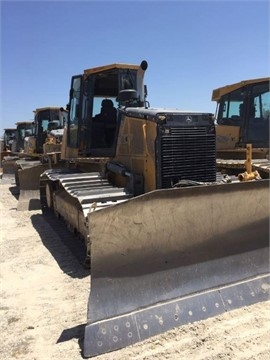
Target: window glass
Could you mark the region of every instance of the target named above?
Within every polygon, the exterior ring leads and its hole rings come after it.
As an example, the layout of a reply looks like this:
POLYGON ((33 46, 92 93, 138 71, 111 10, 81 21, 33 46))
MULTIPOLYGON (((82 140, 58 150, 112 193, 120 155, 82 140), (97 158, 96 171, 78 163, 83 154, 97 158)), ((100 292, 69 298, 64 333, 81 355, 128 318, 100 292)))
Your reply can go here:
POLYGON ((78 141, 79 113, 80 96, 81 84, 81 77, 75 77, 72 82, 71 95, 70 103, 69 124, 69 146, 73 147, 77 147, 78 145, 78 141))
POLYGON ((244 94, 242 90, 242 89, 235 91, 230 94, 223 97, 220 102, 220 108, 219 112, 218 121, 219 124, 230 125, 239 126, 242 124, 243 118, 243 110, 244 112, 243 103, 244 94))
POLYGON ((123 69, 120 75, 120 90, 129 89, 137 89, 137 71, 133 70, 125 69, 124 71, 123 69))
POLYGON ((40 126, 42 131, 47 131, 48 127, 48 125, 50 117, 50 111, 48 110, 43 110, 45 111, 40 111, 38 114, 38 120, 39 126, 40 126))
POLYGON ((75 78, 73 79, 72 96, 70 106, 70 125, 77 125, 78 123, 78 109, 80 97, 80 92, 81 78, 75 78))
MULTIPOLYGON (((101 113, 102 106, 102 102, 105 98, 102 97, 94 97, 93 102, 93 117, 101 113)), ((106 97, 106 100, 107 99, 112 101, 115 108, 117 108, 117 104, 116 99, 115 97, 106 97)))
POLYGON ((93 83, 92 87, 93 91, 91 133, 90 145, 92 149, 100 149, 109 148, 113 145, 116 133, 117 119, 117 110, 118 104, 116 100, 119 93, 119 69, 115 69, 102 73, 96 74, 93 78, 93 83))
POLYGON ((270 98, 269 83, 261 83, 263 84, 254 85, 251 90, 251 95, 249 103, 248 124, 248 141, 249 141, 262 146, 265 144, 269 143, 269 126, 270 104, 270 98))
POLYGON ((253 96, 254 113, 254 117, 256 118, 260 118, 269 119, 270 109, 270 96, 269 85, 267 84, 261 84, 259 85, 255 85, 252 92, 253 96))

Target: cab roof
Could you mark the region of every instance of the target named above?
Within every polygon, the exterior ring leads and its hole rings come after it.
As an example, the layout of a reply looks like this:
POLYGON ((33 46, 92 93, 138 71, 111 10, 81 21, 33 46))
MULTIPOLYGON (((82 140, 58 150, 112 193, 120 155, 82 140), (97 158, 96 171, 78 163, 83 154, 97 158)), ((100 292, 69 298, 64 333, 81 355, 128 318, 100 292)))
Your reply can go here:
POLYGON ((84 70, 84 75, 88 76, 88 75, 105 71, 115 69, 123 69, 138 70, 140 69, 140 65, 129 64, 115 63, 114 64, 106 65, 98 67, 96 67, 84 70))
POLYGON ((24 121, 16 122, 16 125, 27 124, 33 124, 33 121, 35 120, 31 120, 27 121, 24 121))
POLYGON ((262 83, 260 82, 270 81, 270 78, 268 77, 263 77, 265 78, 261 78, 245 80, 235 83, 218 88, 213 90, 212 95, 212 101, 219 101, 221 97, 229 93, 247 85, 251 84, 262 83))
MULTIPOLYGON (((49 107, 38 108, 32 111, 35 113, 40 111, 49 110, 55 110, 57 111, 61 109, 61 107, 55 106, 47 106, 49 107)), ((67 110, 63 108, 63 111, 69 112, 67 110)))

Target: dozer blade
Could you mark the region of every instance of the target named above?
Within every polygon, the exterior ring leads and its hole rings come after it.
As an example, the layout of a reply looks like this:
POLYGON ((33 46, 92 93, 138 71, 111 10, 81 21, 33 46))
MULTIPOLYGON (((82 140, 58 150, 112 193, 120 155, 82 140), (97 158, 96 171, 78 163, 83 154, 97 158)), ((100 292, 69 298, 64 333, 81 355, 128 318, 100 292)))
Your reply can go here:
POLYGON ((109 208, 88 214, 91 244, 91 287, 88 308, 88 322, 85 328, 84 345, 84 356, 89 357, 108 352, 130 345, 178 326, 207 318, 233 309, 269 299, 269 255, 268 250, 269 228, 269 184, 267 180, 254 182, 236 183, 154 191, 109 208))
POLYGON ((18 199, 17 209, 18 211, 31 210, 37 210, 41 209, 40 198, 40 176, 43 172, 49 168, 49 164, 39 164, 33 163, 31 166, 30 162, 27 164, 22 165, 21 164, 22 168, 18 170, 19 186, 20 190, 19 201, 18 199))
POLYGON ((5 156, 1 162, 1 166, 3 170, 3 174, 13 174, 15 173, 16 161, 18 158, 19 157, 8 155, 10 156, 5 156))

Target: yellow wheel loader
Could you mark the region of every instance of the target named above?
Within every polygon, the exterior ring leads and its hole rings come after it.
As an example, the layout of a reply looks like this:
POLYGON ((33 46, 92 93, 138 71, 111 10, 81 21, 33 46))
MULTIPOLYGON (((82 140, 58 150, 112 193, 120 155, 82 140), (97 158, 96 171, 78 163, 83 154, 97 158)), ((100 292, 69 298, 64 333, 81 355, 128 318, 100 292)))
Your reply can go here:
POLYGON ((66 168, 46 170, 40 177, 40 198, 43 211, 54 211, 56 215, 65 219, 71 229, 81 234, 87 244, 87 254, 91 269, 91 283, 88 307, 88 317, 85 329, 83 351, 85 357, 91 357, 130 345, 183 324, 196 321, 269 298, 269 279, 268 248, 269 226, 268 180, 239 181, 238 177, 225 177, 216 171, 216 128, 213 114, 200 112, 189 112, 171 109, 151 108, 146 98, 147 92, 143 77, 148 63, 142 60, 142 65, 114 64, 85 70, 81 75, 72 77, 70 93, 68 122, 63 140, 61 158, 66 160, 66 168))
POLYGON ((216 129, 217 139, 217 166, 220 171, 224 171, 228 173, 236 173, 245 170, 246 148, 248 144, 252 146, 251 156, 252 158, 252 171, 258 171, 262 177, 269 177, 270 168, 269 151, 269 128, 270 106, 270 78, 265 78, 251 79, 232 84, 213 90, 212 96, 212 100, 217 102, 216 117, 217 125, 216 129))
POLYGON ((47 169, 60 166, 59 164, 64 127, 67 122, 67 111, 61 107, 45 107, 43 108, 39 108, 34 111, 33 132, 24 138, 23 150, 17 154, 20 158, 20 159, 16 161, 15 174, 16 183, 20 190, 20 194, 18 203, 17 210, 31 210, 40 208, 39 193, 39 176, 47 169))

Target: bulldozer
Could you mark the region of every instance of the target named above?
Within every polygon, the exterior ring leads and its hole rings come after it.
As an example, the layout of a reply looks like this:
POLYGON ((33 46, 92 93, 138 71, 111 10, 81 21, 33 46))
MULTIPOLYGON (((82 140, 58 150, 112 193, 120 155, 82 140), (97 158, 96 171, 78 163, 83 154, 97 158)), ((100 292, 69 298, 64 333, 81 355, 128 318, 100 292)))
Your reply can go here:
POLYGON ((34 110, 35 119, 34 117, 34 125, 35 127, 34 136, 28 137, 28 138, 24 145, 24 150, 27 155, 37 158, 44 158, 48 153, 53 152, 60 152, 64 128, 66 124, 67 120, 67 110, 62 107, 45 107, 34 110))
POLYGON ((213 90, 212 96, 212 100, 217 102, 216 114, 215 118, 217 123, 216 131, 217 141, 217 166, 219 170, 228 173, 237 173, 245 169, 246 151, 247 144, 252 147, 251 155, 253 172, 258 170, 261 176, 268 178, 270 170, 269 149, 269 128, 270 106, 270 77, 249 79, 221 87, 213 90))
POLYGON ((33 135, 34 131, 34 122, 32 121, 21 121, 16 123, 16 134, 15 153, 20 153, 24 152, 24 146, 25 138, 29 138, 28 137, 33 135))
POLYGON ((84 357, 92 357, 125 347, 184 324, 208 318, 233 309, 269 299, 269 225, 268 180, 260 178, 241 182, 237 176, 227 176, 217 171, 216 156, 216 126, 214 113, 186 111, 174 109, 152 108, 147 99, 147 88, 144 84, 144 74, 149 64, 143 60, 140 65, 124 64, 112 64, 88 69, 71 79, 68 120, 62 143, 61 158, 67 166, 57 169, 49 169, 40 175, 40 201, 44 214, 51 211, 66 221, 70 229, 80 234, 86 245, 86 258, 91 270, 91 282, 83 344, 84 357))
POLYGON ((10 174, 10 173, 14 173, 14 167, 16 156, 14 153, 16 150, 16 143, 17 129, 15 128, 5 128, 4 130, 3 137, 1 141, 1 145, 0 164, 0 173, 2 178, 3 173, 10 174))
POLYGON ((20 193, 17 210, 32 210, 40 208, 39 195, 39 177, 46 169, 60 166, 59 163, 60 160, 61 146, 63 136, 64 128, 67 122, 67 110, 61 107, 54 107, 37 108, 34 112, 34 120, 32 124, 33 132, 24 137, 23 150, 18 153, 19 158, 16 162, 15 167, 15 175, 16 185, 19 187, 20 193))
POLYGON ((6 128, 4 129, 3 142, 3 151, 11 151, 12 149, 12 145, 13 143, 16 138, 16 128, 6 128))

